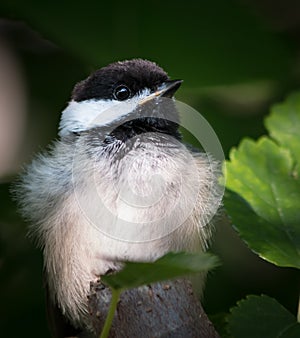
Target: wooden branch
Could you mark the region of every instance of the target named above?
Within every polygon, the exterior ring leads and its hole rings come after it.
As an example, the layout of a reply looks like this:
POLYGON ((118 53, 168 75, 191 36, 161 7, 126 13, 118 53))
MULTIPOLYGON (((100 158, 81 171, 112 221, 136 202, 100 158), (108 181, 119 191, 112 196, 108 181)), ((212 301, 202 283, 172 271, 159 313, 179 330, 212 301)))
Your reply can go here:
MULTIPOLYGON (((115 316, 109 338, 168 338, 220 338, 204 311, 199 301, 193 292, 191 284, 187 279, 179 279, 168 282, 163 282, 130 290, 124 291, 121 296, 115 316)), ((89 298, 89 306, 92 318, 93 326, 98 335, 100 333, 104 323, 108 309, 111 297, 110 289, 100 283, 91 285, 91 294, 89 298)))

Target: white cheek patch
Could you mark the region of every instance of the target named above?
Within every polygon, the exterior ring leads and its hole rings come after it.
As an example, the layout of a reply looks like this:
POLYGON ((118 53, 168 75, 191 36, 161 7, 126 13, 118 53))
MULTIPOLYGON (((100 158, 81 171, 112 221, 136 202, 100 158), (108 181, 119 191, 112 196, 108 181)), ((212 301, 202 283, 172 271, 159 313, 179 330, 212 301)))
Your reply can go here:
POLYGON ((141 94, 134 97, 129 100, 124 101, 110 100, 96 100, 96 99, 81 101, 82 102, 71 101, 62 113, 61 120, 59 126, 59 136, 65 136, 72 132, 78 132, 90 129, 94 127, 99 127, 108 125, 113 122, 115 122, 127 115, 134 110, 142 99, 149 95, 149 91, 145 89, 141 94))

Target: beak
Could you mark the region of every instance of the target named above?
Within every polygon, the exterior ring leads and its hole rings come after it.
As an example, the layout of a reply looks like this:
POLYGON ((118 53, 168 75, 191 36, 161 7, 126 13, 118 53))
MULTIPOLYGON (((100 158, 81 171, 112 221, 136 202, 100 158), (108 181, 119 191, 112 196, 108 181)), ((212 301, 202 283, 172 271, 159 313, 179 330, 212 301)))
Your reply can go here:
POLYGON ((183 81, 184 80, 167 80, 169 81, 165 81, 162 85, 158 87, 157 91, 156 91, 140 101, 140 105, 145 103, 155 98, 159 97, 163 97, 172 98, 175 93, 178 89, 183 81))
POLYGON ((154 94, 155 94, 155 96, 172 98, 175 93, 179 88, 180 87, 183 80, 171 80, 164 82, 154 94))

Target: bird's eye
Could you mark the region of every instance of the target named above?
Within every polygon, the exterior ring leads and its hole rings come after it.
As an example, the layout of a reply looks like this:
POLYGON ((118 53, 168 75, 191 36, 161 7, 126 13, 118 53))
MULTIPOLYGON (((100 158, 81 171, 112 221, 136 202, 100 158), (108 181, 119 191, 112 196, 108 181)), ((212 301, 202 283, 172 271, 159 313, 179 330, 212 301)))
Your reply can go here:
POLYGON ((121 101, 125 100, 129 98, 131 93, 129 88, 125 85, 120 85, 116 87, 113 94, 114 94, 115 99, 121 101))

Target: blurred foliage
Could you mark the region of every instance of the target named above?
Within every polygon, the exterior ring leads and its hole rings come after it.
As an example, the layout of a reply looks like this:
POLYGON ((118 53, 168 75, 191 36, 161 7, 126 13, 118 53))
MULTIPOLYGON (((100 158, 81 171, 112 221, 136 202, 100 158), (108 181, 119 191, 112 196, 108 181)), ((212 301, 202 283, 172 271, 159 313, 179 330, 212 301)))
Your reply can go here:
POLYGON ((210 270, 221 264, 216 256, 206 253, 170 252, 152 263, 142 262, 125 262, 123 269, 117 273, 100 277, 101 280, 112 289, 121 291, 165 280, 167 280, 194 274, 201 272, 210 270))
POLYGON ((46 314, 43 294, 42 267, 42 262, 41 255, 34 251, 26 237, 26 229, 20 217, 16 213, 16 207, 9 198, 9 184, 0 184, 0 191, 1 211, 0 234, 0 264, 1 288, 0 293, 1 305, 0 309, 1 335, 4 337, 36 337, 47 336, 46 314))
MULTIPOLYGON (((177 98, 199 110, 214 128, 223 146, 225 154, 245 136, 256 138, 264 133, 263 120, 271 103, 280 101, 289 91, 299 86, 298 57, 299 53, 297 24, 293 32, 281 30, 270 24, 271 7, 263 13, 258 11, 256 7, 243 5, 242 0, 184 1, 173 0, 144 2, 135 0, 127 2, 117 0, 113 2, 88 1, 84 3, 71 1, 25 1, 3 0, 0 5, 0 15, 6 20, 0 22, 0 33, 7 46, 14 52, 22 69, 28 100, 28 119, 24 141, 17 156, 19 164, 30 159, 33 153, 46 145, 55 137, 60 113, 68 100, 73 86, 94 69, 124 58, 143 57, 157 62, 168 71, 171 77, 185 79, 182 87, 178 93, 177 98)), ((11 202, 8 185, 3 183, 1 187, 0 270, 1 327, 3 336, 18 337, 47 337, 41 276, 42 266, 40 254, 26 237, 26 226, 17 215, 15 203, 11 202)), ((215 315, 226 312, 240 299, 251 293, 259 294, 264 293, 276 298, 292 312, 296 313, 299 277, 295 270, 278 268, 257 258, 238 238, 224 219, 217 227, 216 239, 213 248, 223 261, 223 265, 209 274, 204 301, 204 305, 208 314, 215 315)), ((286 2, 282 0, 281 12, 286 9, 286 2)), ((3 177, 2 181, 11 181, 3 177)))
POLYGON ((231 310, 231 315, 229 318, 229 328, 230 336, 234 337, 253 338, 272 338, 276 337, 285 338, 296 338, 300 336, 300 323, 297 323, 296 317, 290 313, 275 300, 267 296, 263 295, 261 297, 255 296, 249 296, 244 300, 240 301, 236 307, 231 310))
POLYGON ((37 30, 59 45, 72 52, 90 65, 97 66, 121 59, 139 56, 157 61, 174 76, 189 80, 189 86, 197 86, 234 83, 260 78, 265 79, 285 80, 289 74, 291 54, 286 42, 270 32, 249 12, 232 0, 216 0, 199 2, 172 0, 161 1, 155 0, 148 3, 137 0, 126 2, 118 0, 111 2, 89 1, 85 3, 70 1, 58 2, 22 1, 4 0, 1 6, 9 13, 13 13, 15 17, 25 19, 37 30))

